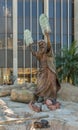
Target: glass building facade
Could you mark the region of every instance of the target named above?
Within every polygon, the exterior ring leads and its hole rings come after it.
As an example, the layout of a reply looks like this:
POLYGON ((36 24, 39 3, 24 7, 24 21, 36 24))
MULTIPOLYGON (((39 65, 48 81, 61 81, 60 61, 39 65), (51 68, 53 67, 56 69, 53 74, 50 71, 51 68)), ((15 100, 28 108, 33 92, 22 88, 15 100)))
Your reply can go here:
MULTIPOLYGON (((39 65, 35 58, 36 57, 33 57, 29 50, 28 46, 27 48, 24 42, 24 31, 25 29, 29 29, 31 30, 33 39, 36 44, 37 42, 37 41, 43 38, 44 38, 42 34, 41 29, 39 23, 39 18, 40 14, 45 13, 48 15, 52 32, 51 32, 50 36, 53 48, 55 55, 61 55, 60 50, 65 47, 69 48, 71 46, 70 45, 74 39, 74 0, 0 0, 0 84, 9 84, 9 80, 10 72, 13 71, 13 75, 17 78, 20 83, 28 81, 29 82, 36 82, 36 77, 37 69, 39 65)), ((38 45, 37 47, 35 43, 33 46, 34 51, 38 50, 38 45)))

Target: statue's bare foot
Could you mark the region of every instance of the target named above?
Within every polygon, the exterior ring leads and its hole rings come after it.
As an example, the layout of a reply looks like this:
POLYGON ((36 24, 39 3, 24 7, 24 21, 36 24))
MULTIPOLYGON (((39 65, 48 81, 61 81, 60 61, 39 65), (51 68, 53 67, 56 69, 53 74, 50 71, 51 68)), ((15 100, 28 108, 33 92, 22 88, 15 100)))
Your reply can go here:
POLYGON ((55 110, 60 108, 60 103, 58 102, 55 103, 57 104, 50 105, 47 107, 51 110, 55 110))
POLYGON ((57 109, 59 109, 61 105, 59 102, 55 102, 57 103, 55 105, 57 109))
POLYGON ((60 108, 60 106, 61 104, 54 99, 47 99, 45 102, 45 103, 50 110, 55 110, 59 108, 60 108))
POLYGON ((47 99, 45 102, 45 103, 47 106, 52 105, 52 103, 51 99, 47 99))
POLYGON ((50 105, 47 107, 51 110, 56 110, 56 105, 50 105))
POLYGON ((32 110, 36 112, 40 112, 41 110, 41 108, 35 105, 34 104, 32 101, 29 103, 29 106, 32 110))

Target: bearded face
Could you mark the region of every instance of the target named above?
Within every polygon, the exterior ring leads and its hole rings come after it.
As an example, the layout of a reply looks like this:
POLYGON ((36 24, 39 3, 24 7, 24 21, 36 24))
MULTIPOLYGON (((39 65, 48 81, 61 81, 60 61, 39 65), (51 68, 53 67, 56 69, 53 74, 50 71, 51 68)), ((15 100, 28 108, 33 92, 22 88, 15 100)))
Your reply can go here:
POLYGON ((39 51, 43 52, 44 54, 46 51, 46 44, 44 40, 42 40, 38 42, 39 47, 39 51))

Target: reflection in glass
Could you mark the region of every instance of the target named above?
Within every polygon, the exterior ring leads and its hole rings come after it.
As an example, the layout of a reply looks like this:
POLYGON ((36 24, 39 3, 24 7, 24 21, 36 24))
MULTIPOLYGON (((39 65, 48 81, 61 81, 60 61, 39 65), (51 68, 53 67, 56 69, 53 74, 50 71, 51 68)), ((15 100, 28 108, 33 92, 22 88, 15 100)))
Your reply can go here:
POLYGON ((49 0, 49 16, 50 18, 54 18, 54 0, 49 0))
POLYGON ((28 28, 26 29, 30 29, 30 1, 29 0, 25 0, 25 29, 28 28))
POLYGON ((18 17, 21 17, 22 19, 23 15, 23 1, 22 0, 18 0, 18 17))
MULTIPOLYGON (((0 82, 6 83, 6 80, 8 83, 8 79, 10 70, 13 70, 13 0, 0 0, 0 62, 1 60, 0 67, 0 82), (6 66, 7 68, 7 74, 5 74, 5 68, 6 66), (12 60, 9 60, 8 56, 12 56, 9 58, 12 60), (5 66, 5 63, 7 63, 7 65, 5 66), (2 58, 3 56, 3 60, 2 62, 2 58)), ((55 35, 55 27, 56 29, 56 51, 58 55, 60 53, 61 45, 61 19, 63 20, 63 45, 64 47, 68 47, 68 37, 69 39, 69 45, 74 39, 74 19, 71 18, 74 18, 74 3, 71 2, 74 0, 69 0, 69 38, 68 35, 68 0, 62 0, 63 6, 63 12, 61 12, 61 0, 56 0, 56 8, 55 10, 54 2, 55 4, 55 0, 48 0, 49 2, 49 14, 51 29, 52 30, 51 35, 51 40, 53 48, 54 51, 55 45, 54 41, 55 35), (56 17, 55 19, 54 16, 54 11, 56 10, 56 17), (61 13, 63 13, 63 16, 61 17, 61 13), (56 18, 56 26, 55 24, 55 20, 56 18)), ((23 80, 22 76, 25 72, 26 79, 27 77, 26 72, 30 73, 30 68, 29 70, 30 63, 30 57, 29 48, 27 48, 24 46, 23 39, 23 35, 24 29, 30 29, 30 4, 31 0, 18 0, 18 12, 18 23, 17 27, 18 29, 18 40, 16 44, 18 44, 18 64, 19 62, 18 69, 19 78, 18 80, 22 79, 21 83, 23 80), (24 61, 24 57, 25 59, 25 66, 23 65, 24 61), (23 55, 24 53, 22 52, 25 52, 25 56, 23 55), (22 67, 25 67, 25 71, 24 73, 24 68, 22 67), (28 60, 29 58, 29 62, 28 60), (28 70, 26 70, 27 68, 28 70), (21 71, 21 75, 20 73, 21 71)), ((37 12, 40 17, 41 13, 44 13, 44 0, 32 0, 32 30, 33 38, 35 42, 39 39, 42 39, 43 37, 40 26, 39 24, 37 28, 37 12), (37 1, 38 3, 38 9, 37 6, 37 1)), ((33 69, 37 68, 36 67, 36 61, 33 57, 33 69)), ((30 77, 30 74, 28 74, 28 77, 30 77)), ((30 78, 25 80, 29 80, 30 82, 30 78)), ((35 50, 38 48, 34 47, 35 50)), ((32 75, 34 78, 34 73, 32 75)))
POLYGON ((68 41, 68 35, 64 35, 63 38, 63 47, 66 48, 68 47, 68 43, 67 45, 68 41))

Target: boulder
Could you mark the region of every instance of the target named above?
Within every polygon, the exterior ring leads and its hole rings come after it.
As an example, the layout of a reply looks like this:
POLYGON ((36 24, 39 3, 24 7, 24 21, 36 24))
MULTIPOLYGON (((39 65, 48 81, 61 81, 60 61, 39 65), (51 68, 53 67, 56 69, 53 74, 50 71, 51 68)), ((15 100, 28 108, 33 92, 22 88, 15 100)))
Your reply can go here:
POLYGON ((11 90, 14 89, 27 88, 29 90, 33 91, 34 89, 35 86, 36 88, 36 84, 32 83, 25 83, 21 84, 17 84, 11 85, 6 85, 0 86, 0 97, 9 96, 11 94, 11 90))
POLYGON ((34 96, 33 91, 28 90, 24 88, 25 89, 13 89, 11 92, 11 100, 14 101, 27 103, 33 100, 34 100, 34 96))
POLYGON ((58 97, 62 99, 62 100, 69 101, 78 102, 78 87, 70 84, 68 83, 63 83, 62 85, 61 83, 61 88, 59 92, 58 93, 58 97))
POLYGON ((18 88, 19 86, 19 88, 23 86, 24 85, 2 85, 4 86, 0 86, 0 97, 9 96, 11 94, 11 90, 15 88, 18 88))

